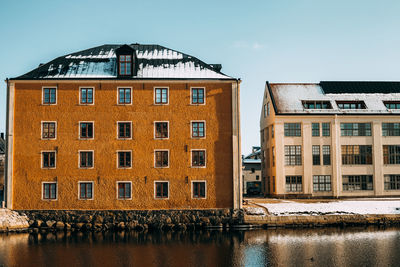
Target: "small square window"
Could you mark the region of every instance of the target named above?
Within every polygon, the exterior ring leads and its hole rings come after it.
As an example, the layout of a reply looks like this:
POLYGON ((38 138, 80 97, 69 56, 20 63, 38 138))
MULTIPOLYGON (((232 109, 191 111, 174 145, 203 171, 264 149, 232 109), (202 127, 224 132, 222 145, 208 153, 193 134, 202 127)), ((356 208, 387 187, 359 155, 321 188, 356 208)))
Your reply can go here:
POLYGON ((132 197, 131 186, 131 182, 119 182, 117 183, 118 193, 118 199, 131 199, 132 197))
POLYGON ((205 103, 205 99, 204 88, 192 88, 192 99, 191 103, 194 104, 203 104, 205 103))
POLYGON ((168 88, 155 88, 155 104, 168 104, 168 88))
POLYGON ((167 199, 169 196, 169 182, 155 182, 155 198, 160 199, 167 199))
POLYGON ((42 167, 45 168, 55 168, 56 166, 56 155, 55 151, 52 151, 48 152, 42 152, 42 167))
POLYGON ((56 104, 56 88, 43 88, 43 104, 56 104))
POLYGON ((192 122, 192 138, 200 138, 205 137, 205 122, 192 122))
POLYGON ((169 127, 168 122, 155 122, 155 138, 158 139, 164 139, 169 138, 169 127))
POLYGON ((56 137, 56 123, 54 122, 42 122, 42 139, 55 139, 56 137))
POLYGON ((56 200, 57 198, 57 183, 55 182, 44 182, 43 185, 43 199, 46 200, 56 200))
POLYGON ((192 197, 195 198, 199 199, 202 198, 206 198, 206 182, 202 181, 195 181, 193 182, 192 183, 192 197))
POLYGON ((90 168, 94 166, 93 161, 93 151, 80 151, 80 168, 90 168))
POLYGON ((192 167, 205 167, 206 165, 206 151, 204 150, 192 150, 192 167))
POLYGON ((93 122, 80 122, 80 139, 92 139, 94 135, 94 129, 93 122))
POLYGON ((94 103, 94 99, 93 88, 80 88, 80 104, 84 104, 82 105, 88 104, 92 104, 94 103))
POLYGON ((130 168, 131 166, 131 151, 124 151, 122 152, 118 152, 118 167, 121 168, 130 168))
POLYGON ((79 199, 84 199, 86 200, 93 199, 93 182, 80 182, 79 185, 79 199))
POLYGON ((128 139, 132 138, 131 123, 132 122, 118 122, 118 138, 121 139, 128 139))
POLYGON ((118 101, 119 104, 131 104, 131 88, 119 88, 118 101))
POLYGON ((155 167, 158 168, 165 168, 169 166, 169 151, 155 151, 155 167))

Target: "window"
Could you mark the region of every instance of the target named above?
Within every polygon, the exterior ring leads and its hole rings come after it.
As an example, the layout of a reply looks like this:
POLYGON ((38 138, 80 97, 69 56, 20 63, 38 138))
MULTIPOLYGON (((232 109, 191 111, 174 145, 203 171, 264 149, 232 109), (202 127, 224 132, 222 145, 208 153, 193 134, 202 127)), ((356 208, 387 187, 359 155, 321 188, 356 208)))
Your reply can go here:
POLYGON ((372 146, 370 145, 343 145, 341 146, 342 158, 342 164, 345 165, 361 165, 372 164, 372 146))
POLYGON ((322 136, 330 136, 330 123, 322 123, 322 136))
POLYGON ((400 145, 384 145, 383 148, 383 152, 384 164, 400 164, 400 145))
POLYGON ((269 127, 267 127, 266 130, 266 139, 268 142, 269 138, 269 127))
POLYGON ((205 104, 205 97, 204 88, 192 88, 191 90, 192 94, 191 101, 192 104, 205 104))
POLYGON ((305 109, 332 109, 331 103, 328 101, 302 101, 303 105, 305 109))
POLYGON ((118 154, 118 168, 130 168, 131 166, 131 151, 119 151, 118 154))
POLYGON ((382 136, 400 136, 400 123, 382 123, 382 136))
POLYGON ((272 149, 272 166, 275 166, 275 151, 273 146, 272 149))
POLYGON ((373 190, 373 176, 371 175, 344 175, 343 177, 342 175, 343 189, 345 191, 366 190, 373 190))
POLYGON ((42 167, 45 168, 55 168, 56 166, 56 152, 54 151, 50 151, 46 152, 42 152, 42 167))
POLYGON ((331 191, 331 176, 329 175, 314 175, 313 178, 313 191, 317 192, 318 191, 331 191))
POLYGON ((323 160, 323 165, 330 165, 331 163, 331 162, 330 145, 324 145, 322 146, 323 160))
POLYGON ((320 136, 320 129, 319 125, 320 127, 319 123, 312 123, 312 136, 320 136))
POLYGON ((255 168, 251 168, 251 173, 255 173, 255 168))
POLYGON ((341 123, 341 136, 371 136, 371 123, 341 123))
MULTIPOLYGON (((302 165, 301 150, 301 146, 299 145, 286 145, 285 148, 285 165, 302 165)), ((273 159, 275 158, 273 153, 273 159)))
POLYGON ((267 117, 267 106, 265 103, 263 107, 264 113, 264 118, 267 117))
POLYGON ((80 122, 80 138, 83 139, 89 139, 93 138, 94 134, 93 133, 93 122, 80 122))
POLYGON ((313 145, 312 148, 313 164, 314 165, 320 165, 320 146, 318 145, 313 145))
POLYGON ((119 88, 118 100, 118 104, 131 104, 131 88, 119 88))
POLYGON ((200 138, 205 137, 205 122, 192 122, 192 138, 200 138))
POLYGON ((130 199, 132 198, 131 191, 131 182, 117 182, 118 196, 117 198, 123 200, 130 199))
POLYGON ((200 199, 203 198, 203 199, 206 198, 206 182, 202 181, 193 181, 192 184, 192 198, 200 199))
POLYGON ((167 182, 163 182, 157 181, 159 182, 155 182, 155 198, 160 199, 167 199, 169 196, 169 183, 167 182))
POLYGON ((204 150, 192 150, 192 167, 205 167, 206 165, 206 151, 204 150))
POLYGON ((43 104, 56 104, 56 88, 43 88, 43 104))
POLYGON ((384 104, 387 109, 400 109, 400 101, 383 101, 384 104))
POLYGON ((93 199, 93 182, 79 182, 79 199, 88 200, 93 199))
POLYGON ((93 151, 81 151, 79 152, 80 158, 80 168, 89 168, 93 167, 93 151))
POLYGON ((169 166, 169 151, 155 151, 155 167, 160 168, 164 168, 169 166))
POLYGON ((155 104, 168 104, 168 88, 155 88, 155 104))
POLYGON ((94 102, 93 88, 80 88, 80 104, 93 104, 94 102))
POLYGON ((118 138, 121 139, 128 139, 132 138, 132 128, 131 130, 132 123, 130 122, 118 122, 118 138))
POLYGON ((261 139, 261 143, 264 143, 265 141, 264 133, 264 129, 263 128, 260 132, 261 139))
POLYGON ((119 75, 132 75, 131 71, 132 69, 132 56, 130 55, 120 55, 119 58, 119 75))
POLYGON ((57 183, 55 182, 44 182, 43 185, 43 199, 46 200, 56 200, 57 198, 57 183))
POLYGON ((167 122, 155 122, 155 138, 158 139, 165 139, 169 138, 169 123, 167 122))
POLYGON ((274 138, 274 126, 272 123, 271 128, 271 138, 274 138))
POLYGON ((286 176, 286 192, 301 192, 302 190, 302 176, 286 176))
POLYGON ((266 151, 264 151, 265 156, 264 159, 265 157, 266 167, 269 168, 270 168, 270 154, 269 149, 268 147, 266 151))
POLYGON ((56 123, 54 122, 42 122, 42 139, 55 139, 56 137, 56 123))
POLYGON ((284 126, 284 135, 287 136, 301 136, 301 124, 299 123, 285 123, 284 126))
POLYGON ((400 190, 400 175, 384 175, 384 186, 385 190, 400 190))
POLYGON ((336 101, 337 104, 340 109, 366 109, 366 106, 364 102, 362 101, 336 101))
POLYGON ((275 185, 276 181, 275 180, 275 176, 273 176, 272 183, 272 189, 274 193, 275 191, 275 185))

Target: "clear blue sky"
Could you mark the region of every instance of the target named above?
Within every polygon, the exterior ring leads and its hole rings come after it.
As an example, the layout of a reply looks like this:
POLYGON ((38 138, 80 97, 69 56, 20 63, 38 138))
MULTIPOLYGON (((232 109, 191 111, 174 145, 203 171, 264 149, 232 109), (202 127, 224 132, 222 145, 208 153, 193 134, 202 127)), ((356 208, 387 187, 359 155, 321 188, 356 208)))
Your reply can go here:
POLYGON ((222 63, 222 71, 231 76, 242 79, 241 91, 242 153, 248 153, 252 145, 259 145, 259 119, 265 81, 280 82, 317 82, 321 80, 400 80, 400 1, 310 0, 219 1, 215 0, 189 1, 104 1, 60 0, 42 1, 2 0, 0 8, 0 102, 0 131, 5 131, 6 86, 3 80, 23 74, 36 67, 42 62, 47 62, 58 56, 108 43, 151 43, 163 45, 197 57, 208 63, 222 63))

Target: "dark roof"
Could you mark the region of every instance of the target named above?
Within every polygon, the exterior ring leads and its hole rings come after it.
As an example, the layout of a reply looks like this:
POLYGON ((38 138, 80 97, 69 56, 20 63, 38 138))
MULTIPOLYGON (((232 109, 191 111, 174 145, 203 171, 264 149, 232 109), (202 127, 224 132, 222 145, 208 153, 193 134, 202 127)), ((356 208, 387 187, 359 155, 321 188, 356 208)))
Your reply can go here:
MULTIPOLYGON (((217 64, 207 64, 196 58, 186 54, 158 45, 132 44, 128 46, 135 50, 136 69, 132 78, 135 79, 148 78, 203 79, 234 79, 220 72, 221 66, 217 64)), ((27 80, 36 79, 85 79, 89 78, 104 79, 113 79, 117 78, 117 60, 115 51, 119 48, 128 45, 115 45, 107 44, 73 53, 59 57, 45 64, 41 64, 35 69, 25 74, 13 79, 23 79, 27 80)))
POLYGON ((380 93, 384 94, 393 93, 400 93, 400 82, 380 81, 321 81, 320 85, 325 93, 326 94, 334 94, 357 93, 362 93, 373 94, 380 93))

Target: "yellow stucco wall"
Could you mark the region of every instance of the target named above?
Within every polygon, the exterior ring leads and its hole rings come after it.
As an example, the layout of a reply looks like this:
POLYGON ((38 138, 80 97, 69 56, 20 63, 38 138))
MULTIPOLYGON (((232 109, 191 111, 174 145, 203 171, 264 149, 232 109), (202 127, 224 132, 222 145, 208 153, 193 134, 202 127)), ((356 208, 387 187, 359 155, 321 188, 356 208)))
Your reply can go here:
POLYGON ((186 209, 229 208, 233 206, 232 163, 232 82, 209 82, 199 83, 110 81, 94 82, 85 81, 77 82, 62 81, 57 83, 29 82, 15 82, 13 162, 12 205, 14 209, 186 209), (43 181, 58 181, 58 199, 54 201, 42 200, 42 185, 43 181), (41 121, 57 121, 57 140, 41 140, 41 121), (206 149, 207 163, 206 168, 191 168, 190 149, 206 149), (78 181, 94 181, 94 200, 78 200, 78 181), (93 86, 95 90, 95 105, 79 105, 79 86, 93 86), (206 139, 191 139, 190 120, 206 120, 206 139), (132 121, 133 136, 132 140, 117 140, 117 121, 132 121), (154 149, 169 149, 170 155, 169 168, 154 168, 154 149), (94 150, 94 169, 78 169, 79 150, 94 150), (132 200, 117 200, 116 181, 132 181, 132 200), (57 150, 56 169, 41 169, 41 154, 42 150, 57 150), (169 200, 162 200, 154 198, 154 180, 169 180, 169 200), (207 184, 207 199, 192 199, 191 184, 192 180, 205 180, 207 184), (197 106, 190 104, 190 86, 206 88, 206 104, 197 106), (154 121, 169 121, 169 130, 170 136, 168 140, 154 140, 154 121), (57 87, 57 105, 42 105, 42 85, 57 87), (94 140, 79 140, 79 121, 94 121, 94 140), (132 150, 132 169, 117 169, 117 150, 132 150), (169 105, 154 105, 154 86, 169 87, 169 105), (125 87, 132 87, 132 105, 117 105, 117 90, 118 86, 125 87))

